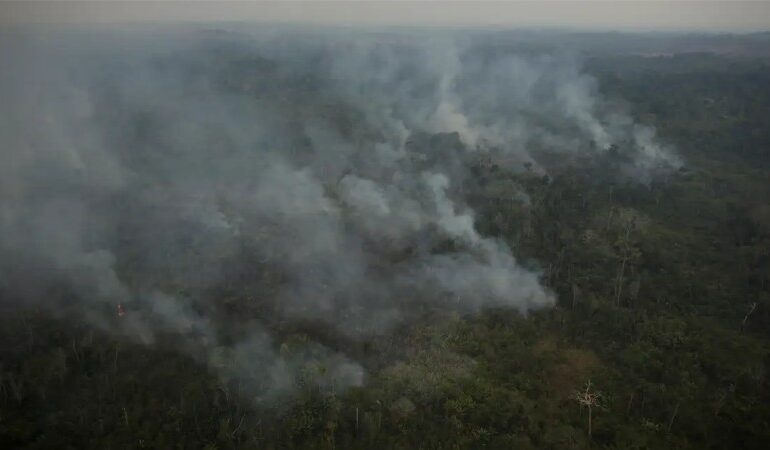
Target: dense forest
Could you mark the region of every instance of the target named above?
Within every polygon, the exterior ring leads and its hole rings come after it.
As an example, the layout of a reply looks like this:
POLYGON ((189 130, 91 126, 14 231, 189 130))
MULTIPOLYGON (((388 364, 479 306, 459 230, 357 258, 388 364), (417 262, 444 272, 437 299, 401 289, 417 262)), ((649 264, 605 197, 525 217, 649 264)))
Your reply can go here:
MULTIPOLYGON (((628 116, 623 119, 651 129, 679 160, 669 168, 638 168, 633 140, 616 138, 604 152, 576 139, 527 141, 536 150, 511 155, 497 143, 469 142, 463 131, 429 126, 410 133, 403 146, 409 157, 399 166, 407 175, 438 167, 452 179, 444 195, 472 213, 477 238, 441 230, 441 221, 404 234, 380 232, 377 224, 340 213, 345 233, 360 233, 367 257, 366 288, 343 289, 339 271, 325 271, 330 260, 283 266, 264 256, 263 247, 286 260, 290 243, 272 248, 270 242, 300 240, 311 228, 286 226, 280 217, 298 220, 279 206, 268 211, 277 217, 244 218, 237 244, 224 246, 165 213, 175 196, 152 203, 115 190, 106 196, 89 187, 92 210, 109 211, 109 233, 117 277, 127 286, 143 286, 186 300, 165 311, 194 311, 192 320, 158 327, 151 339, 136 338, 155 298, 85 302, 80 297, 100 296, 62 278, 51 280, 25 268, 40 263, 4 239, 0 301, 0 447, 5 448, 180 448, 459 449, 463 448, 764 449, 770 444, 770 63, 763 54, 708 50, 720 37, 702 36, 702 47, 690 52, 640 49, 644 36, 626 37, 609 46, 606 36, 588 36, 583 47, 572 50, 588 90, 628 116), (400 282, 425 255, 476 255, 467 242, 508 247, 516 260, 514 286, 528 286, 529 303, 509 303, 472 280, 458 287, 450 281, 400 282), (294 295, 331 303, 329 311, 298 302, 290 315, 282 309, 294 295), (256 322, 270 343, 248 346, 240 340, 256 322), (303 279, 318 276, 324 283, 294 285, 288 268, 301 267, 303 279), (280 361, 284 370, 254 370, 263 360, 280 361), (487 295, 473 307, 458 306, 479 291, 487 295), (395 304, 400 318, 383 324, 395 304), (563 145, 589 149, 569 153, 555 148, 563 145), (149 221, 159 227, 142 239, 149 221), (211 332, 208 323, 226 324, 211 332)), ((173 81, 181 69, 196 87, 202 78, 218 94, 244 103, 261 102, 290 119, 266 123, 266 134, 285 135, 277 145, 301 166, 315 167, 313 143, 327 138, 318 128, 334 128, 352 146, 384 140, 370 115, 352 107, 353 94, 377 104, 392 94, 423 101, 416 89, 431 89, 426 83, 399 89, 417 62, 390 71, 388 82, 357 85, 343 101, 323 83, 324 59, 312 53, 287 57, 255 52, 231 43, 228 32, 211 30, 203 34, 214 43, 190 59, 188 49, 174 48, 151 64, 173 81), (302 123, 318 115, 328 118, 316 128, 302 123), (313 59, 309 71, 296 60, 313 59)), ((134 66, 129 57, 117 63, 101 54, 95 58, 96 121, 105 140, 132 148, 164 148, 192 168, 180 182, 149 191, 154 199, 222 168, 205 158, 186 161, 167 138, 156 138, 178 110, 145 107, 110 84, 134 66)), ((459 61, 493 60, 512 51, 534 55, 529 67, 554 67, 539 56, 561 41, 584 42, 569 35, 521 40, 502 34, 474 36, 485 48, 459 61)), ((368 159, 353 149, 347 166, 329 168, 323 196, 341 204, 367 188, 349 174, 372 174, 368 159)), ((487 114, 529 115, 560 136, 584 133, 556 122, 548 109, 522 112, 497 103, 487 114)), ((471 68, 452 81, 478 99, 495 96, 475 84, 499 80, 500 74, 484 77, 471 68)), ((153 149, 122 155, 127 164, 167 164, 153 149)), ((191 114, 187 121, 212 127, 212 138, 243 131, 226 123, 200 122, 191 114)), ((242 143, 197 139, 189 147, 225 146, 218 155, 230 155, 242 143)), ((215 199, 223 212, 243 210, 236 197, 215 199)), ((387 70, 388 54, 364 60, 377 66, 375 81, 387 70)), ((223 178, 200 189, 219 189, 239 168, 229 167, 223 178)), ((52 229, 68 226, 67 217, 52 215, 52 229)), ((205 100, 188 101, 186 108, 215 108, 205 100)), ((170 89, 169 98, 188 99, 190 91, 170 89)), ((490 250, 484 258, 505 260, 507 253, 490 250)), ((324 220, 311 220, 312 230, 326 226, 324 220)), ((155 184, 149 174, 134 184, 155 184)), ((733 49, 740 37, 724 36, 733 49)), ((65 187, 83 195, 75 181, 65 187)), ((258 175, 268 179, 279 165, 258 175)))

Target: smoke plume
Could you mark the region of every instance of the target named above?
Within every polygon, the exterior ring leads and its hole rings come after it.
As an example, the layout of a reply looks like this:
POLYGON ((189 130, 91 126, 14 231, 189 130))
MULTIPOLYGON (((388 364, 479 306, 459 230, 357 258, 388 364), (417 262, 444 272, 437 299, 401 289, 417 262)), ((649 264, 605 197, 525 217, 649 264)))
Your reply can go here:
POLYGON ((473 183, 469 162, 484 157, 537 165, 541 152, 591 157, 623 144, 629 151, 625 170, 637 177, 678 164, 675 156, 655 139, 654 130, 641 126, 601 97, 593 77, 581 73, 576 60, 547 54, 513 52, 488 43, 478 36, 317 31, 312 34, 270 29, 251 33, 189 31, 55 32, 7 33, 0 46, 5 65, 0 74, 0 285, 4 301, 42 304, 52 312, 71 307, 95 324, 149 344, 164 336, 174 336, 180 349, 210 364, 223 377, 254 381, 254 395, 261 399, 287 392, 310 370, 316 384, 341 387, 362 384, 364 369, 341 351, 313 341, 288 345, 276 331, 284 323, 317 323, 350 340, 374 336, 408 320, 416 310, 430 308, 472 313, 487 307, 504 307, 526 312, 551 305, 554 299, 533 271, 518 264, 510 248, 495 237, 478 233, 473 212, 463 200, 463 188, 473 183), (127 312, 115 318, 116 304, 127 312))

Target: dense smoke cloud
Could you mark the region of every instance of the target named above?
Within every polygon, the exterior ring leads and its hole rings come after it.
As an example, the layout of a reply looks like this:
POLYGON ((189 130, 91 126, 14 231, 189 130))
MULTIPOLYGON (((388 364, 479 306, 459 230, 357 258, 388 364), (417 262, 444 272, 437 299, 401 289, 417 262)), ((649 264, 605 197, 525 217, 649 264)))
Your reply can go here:
POLYGON ((258 380, 255 395, 266 397, 289 390, 311 362, 324 367, 314 379, 319 384, 357 385, 363 381, 363 369, 342 354, 313 341, 289 350, 271 332, 275 322, 313 321, 351 339, 376 335, 404 321, 419 307, 444 308, 470 313, 489 306, 513 308, 525 312, 553 304, 553 295, 539 283, 538 274, 519 265, 506 244, 476 231, 473 212, 462 200, 463 187, 471 184, 470 163, 485 156, 537 164, 539 152, 596 155, 622 144, 630 149, 626 170, 643 177, 660 167, 676 165, 676 158, 656 141, 653 133, 601 99, 593 79, 581 73, 573 60, 546 55, 509 53, 474 38, 325 33, 309 36, 273 31, 253 34, 207 33, 96 35, 12 35, 0 45, 4 61, 15 61, 0 73, 0 267, 3 298, 57 307, 72 304, 95 323, 149 343, 161 336, 176 335, 183 350, 211 364, 222 376, 258 380), (129 312, 116 322, 114 310, 118 303, 129 312), (228 308, 236 308, 240 325, 234 326, 228 308))

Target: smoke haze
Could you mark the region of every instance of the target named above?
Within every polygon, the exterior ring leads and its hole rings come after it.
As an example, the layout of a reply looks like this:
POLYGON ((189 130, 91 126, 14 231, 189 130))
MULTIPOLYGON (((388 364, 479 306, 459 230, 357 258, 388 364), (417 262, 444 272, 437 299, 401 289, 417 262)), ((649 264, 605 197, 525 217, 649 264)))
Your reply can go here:
POLYGON ((506 243, 480 233, 463 194, 473 188, 472 165, 497 159, 511 170, 548 173, 540 162, 544 154, 580 159, 624 149, 622 172, 643 182, 680 164, 673 152, 656 140, 654 130, 634 122, 626 111, 601 96, 594 79, 581 72, 579 61, 567 55, 502 49, 476 35, 312 32, 269 29, 251 33, 211 31, 84 33, 9 33, 0 43, 3 61, 14 61, 0 72, 0 286, 4 300, 38 305, 53 314, 73 310, 100 327, 149 344, 171 337, 179 349, 209 364, 219 375, 251 381, 255 398, 266 399, 289 391, 310 369, 316 384, 341 387, 363 384, 365 370, 353 357, 314 340, 288 345, 273 331, 279 323, 316 323, 352 341, 381 334, 429 309, 474 313, 489 307, 511 308, 524 313, 553 305, 554 299, 533 266, 520 264, 506 243), (116 304, 126 308, 125 316, 115 317, 116 304))

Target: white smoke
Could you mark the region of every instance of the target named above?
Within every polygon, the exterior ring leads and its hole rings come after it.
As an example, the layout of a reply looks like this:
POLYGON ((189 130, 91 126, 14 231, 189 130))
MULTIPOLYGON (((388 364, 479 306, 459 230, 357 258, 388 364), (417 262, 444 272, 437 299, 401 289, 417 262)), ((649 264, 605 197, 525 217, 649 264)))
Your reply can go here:
MULTIPOLYGON (((0 283, 19 301, 37 301, 44 286, 66 286, 78 296, 83 314, 106 329, 115 328, 114 305, 125 305, 124 332, 149 344, 166 335, 176 336, 182 350, 207 362, 224 377, 253 380, 254 397, 269 398, 291 390, 310 369, 315 383, 341 387, 363 383, 363 369, 342 353, 314 341, 287 350, 268 325, 277 321, 313 321, 351 338, 376 335, 410 318, 409 301, 471 313, 490 306, 515 308, 523 313, 553 304, 553 295, 539 283, 537 274, 519 265, 505 243, 478 233, 473 214, 457 192, 469 178, 470 156, 486 150, 536 163, 540 149, 565 153, 597 153, 629 140, 633 142, 632 167, 641 174, 678 160, 655 140, 654 130, 636 125, 625 113, 608 108, 590 77, 580 73, 574 62, 545 55, 496 54, 480 42, 459 38, 420 40, 398 35, 383 37, 330 33, 307 36, 279 33, 216 36, 180 33, 135 36, 127 33, 95 42, 91 37, 56 36, 58 45, 34 35, 13 35, 0 44, 3 60, 16 62, 0 74, 0 283), (223 318, 217 291, 236 297, 242 324, 236 334, 223 318), (446 241, 454 242, 451 251, 439 250, 446 241)), ((48 306, 64 299, 46 298, 48 306)))

